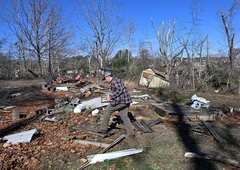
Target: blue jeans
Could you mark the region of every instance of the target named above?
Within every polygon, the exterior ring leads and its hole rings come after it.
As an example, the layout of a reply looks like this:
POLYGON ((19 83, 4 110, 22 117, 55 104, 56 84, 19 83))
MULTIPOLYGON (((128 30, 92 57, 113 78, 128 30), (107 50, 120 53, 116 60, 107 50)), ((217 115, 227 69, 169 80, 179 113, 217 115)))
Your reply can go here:
POLYGON ((128 116, 128 113, 130 104, 119 104, 115 106, 112 106, 110 103, 106 108, 104 113, 103 115, 103 119, 101 125, 100 129, 101 128, 103 130, 107 130, 108 128, 108 124, 110 120, 110 116, 113 112, 118 111, 119 113, 119 115, 123 121, 124 124, 126 128, 127 134, 128 135, 134 135, 134 131, 132 125, 132 124, 128 116))

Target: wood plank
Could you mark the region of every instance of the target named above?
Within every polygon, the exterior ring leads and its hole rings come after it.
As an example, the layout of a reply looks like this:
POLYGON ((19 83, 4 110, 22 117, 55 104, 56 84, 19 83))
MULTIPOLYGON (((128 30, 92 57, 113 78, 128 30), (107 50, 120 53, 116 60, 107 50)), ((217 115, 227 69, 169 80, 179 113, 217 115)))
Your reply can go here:
POLYGON ((146 127, 144 128, 147 129, 148 132, 153 132, 153 130, 144 120, 140 120, 140 124, 141 122, 142 126, 146 127))
POLYGON ((16 129, 21 126, 23 126, 30 122, 32 122, 32 121, 37 119, 40 115, 39 113, 39 115, 35 115, 30 117, 24 118, 16 121, 12 124, 10 126, 4 127, 2 128, 1 126, 0 131, 0 136, 2 136, 9 132, 10 131, 16 129))
POLYGON ((103 143, 90 141, 82 140, 73 140, 73 142, 78 143, 85 145, 92 145, 100 147, 105 147, 103 148, 110 146, 110 144, 103 143))
POLYGON ((210 132, 215 138, 220 144, 222 141, 222 140, 218 135, 211 127, 208 123, 202 120, 200 121, 207 127, 210 132))
MULTIPOLYGON (((152 103, 153 106, 166 114, 177 115, 183 115, 200 114, 201 112, 202 111, 193 108, 189 106, 185 105, 170 104, 162 103, 152 103)), ((166 115, 161 115, 164 116, 166 115)))
MULTIPOLYGON (((98 153, 99 154, 105 153, 105 152, 117 144, 125 138, 125 135, 123 135, 121 136, 114 141, 107 147, 103 149, 103 150, 98 153)), ((90 163, 88 160, 87 162, 83 164, 83 165, 76 169, 78 170, 82 170, 89 166, 90 164, 90 163)))
POLYGON ((78 125, 73 127, 72 128, 76 130, 81 130, 81 131, 89 133, 97 136, 106 137, 109 135, 105 134, 99 133, 96 131, 97 130, 90 127, 82 125, 78 125))
POLYGON ((140 130, 145 133, 149 133, 153 132, 152 128, 149 126, 151 125, 149 125, 143 120, 138 120, 140 121, 135 121, 132 123, 134 127, 138 130, 140 130))
POLYGON ((176 121, 199 121, 199 119, 201 120, 210 121, 214 121, 215 119, 215 115, 211 114, 205 112, 200 109, 198 110, 186 105, 182 105, 163 103, 152 103, 152 105, 156 113, 157 113, 161 116, 165 117, 167 119, 165 120, 176 121))
POLYGON ((148 123, 150 127, 154 126, 155 125, 163 122, 164 121, 160 118, 157 119, 148 123))
POLYGON ((136 129, 141 131, 145 133, 152 132, 150 131, 139 121, 136 121, 132 123, 133 125, 136 129))

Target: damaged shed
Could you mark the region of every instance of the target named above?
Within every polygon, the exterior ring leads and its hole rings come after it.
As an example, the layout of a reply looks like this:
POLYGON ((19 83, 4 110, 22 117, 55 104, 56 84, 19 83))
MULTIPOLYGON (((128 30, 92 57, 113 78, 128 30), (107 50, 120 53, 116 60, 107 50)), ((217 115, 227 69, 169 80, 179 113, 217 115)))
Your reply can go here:
POLYGON ((164 87, 168 87, 170 84, 171 83, 167 81, 163 73, 160 72, 152 68, 150 68, 143 70, 143 71, 140 78, 139 83, 141 85, 146 86, 152 88, 164 87))

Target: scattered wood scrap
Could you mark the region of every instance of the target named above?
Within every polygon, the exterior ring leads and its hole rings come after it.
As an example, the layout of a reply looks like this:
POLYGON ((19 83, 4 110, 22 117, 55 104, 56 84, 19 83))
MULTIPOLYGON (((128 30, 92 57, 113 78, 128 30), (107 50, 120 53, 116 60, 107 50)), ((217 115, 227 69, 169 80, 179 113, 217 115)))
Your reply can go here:
POLYGON ((155 125, 163 122, 164 121, 160 118, 157 119, 152 121, 148 123, 150 127, 154 126, 155 125))
POLYGON ((207 127, 210 132, 219 143, 223 142, 222 141, 222 140, 218 135, 211 127, 206 121, 201 120, 202 123, 207 127))
MULTIPOLYGON (((103 150, 98 153, 99 154, 105 153, 105 152, 114 146, 125 138, 125 135, 123 135, 118 138, 107 147, 103 149, 103 150)), ((90 165, 90 163, 88 160, 87 162, 82 165, 82 166, 77 169, 78 170, 82 170, 90 165)))
POLYGON ((174 121, 199 121, 197 120, 213 121, 215 120, 215 116, 214 114, 210 114, 197 109, 195 109, 187 105, 168 104, 166 103, 152 103, 152 105, 154 109, 155 112, 161 116, 165 117, 167 119, 165 120, 174 121))
POLYGON ((100 147, 105 147, 103 148, 110 146, 110 144, 103 143, 90 141, 82 140, 73 140, 73 142, 78 143, 85 145, 92 145, 100 147))
MULTIPOLYGON (((138 121, 134 121, 132 124, 136 130, 142 131, 144 133, 149 133, 153 132, 153 129, 151 127, 164 121, 160 118, 157 119, 152 121, 148 123, 147 123, 143 120, 142 119, 138 121)), ((124 125, 117 125, 117 128, 124 129, 126 129, 124 125)))
POLYGON ((220 155, 215 155, 204 153, 200 153, 186 152, 184 156, 190 158, 199 158, 204 159, 213 160, 228 164, 238 167, 240 167, 240 162, 229 158, 224 157, 220 155))
POLYGON ((140 121, 136 121, 132 123, 135 128, 135 129, 143 131, 145 133, 149 133, 153 132, 152 128, 143 120, 138 120, 140 121))
POLYGON ((98 136, 105 137, 109 136, 107 134, 99 133, 96 131, 97 130, 86 125, 81 125, 83 124, 79 125, 81 124, 77 125, 71 128, 73 128, 73 129, 82 131, 88 133, 98 136))
POLYGON ((0 128, 0 136, 2 136, 9 132, 10 131, 15 129, 23 125, 25 125, 30 122, 38 118, 38 115, 36 115, 31 117, 23 119, 22 119, 18 121, 17 121, 10 126, 2 128, 0 128))

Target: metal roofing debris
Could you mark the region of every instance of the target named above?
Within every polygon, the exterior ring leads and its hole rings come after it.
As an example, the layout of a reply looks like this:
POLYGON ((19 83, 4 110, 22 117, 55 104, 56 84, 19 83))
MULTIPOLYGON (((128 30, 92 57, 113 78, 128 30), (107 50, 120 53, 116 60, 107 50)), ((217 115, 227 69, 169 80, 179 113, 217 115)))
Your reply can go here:
POLYGON ((32 129, 32 130, 22 132, 10 135, 5 136, 4 135, 3 140, 7 140, 7 143, 10 143, 15 144, 19 142, 30 142, 33 135, 36 131, 36 129, 32 129))
POLYGON ((56 87, 56 90, 59 91, 68 91, 68 87, 56 87))
POLYGON ((5 110, 10 109, 15 107, 17 106, 7 106, 1 109, 5 110))
MULTIPOLYGON (((85 106, 85 107, 89 109, 93 109, 105 106, 106 106, 110 103, 102 103, 101 101, 101 97, 97 97, 99 98, 95 98, 87 101, 83 101, 81 104, 85 106)), ((77 105, 76 107, 78 107, 77 105)))
MULTIPOLYGON (((103 154, 104 153, 112 147, 118 143, 125 138, 125 135, 123 135, 121 136, 114 141, 107 147, 100 151, 98 154, 103 154)), ((78 170, 82 170, 91 164, 90 163, 88 160, 87 162, 82 165, 82 166, 77 169, 78 170)))
POLYGON ((16 97, 21 95, 21 93, 15 93, 10 95, 13 97, 16 97))
POLYGON ((137 98, 146 100, 147 99, 151 99, 151 96, 147 94, 142 95, 132 96, 133 98, 137 98))
POLYGON ((132 92, 133 92, 137 93, 142 91, 140 91, 135 89, 134 88, 132 92))
POLYGON ((105 160, 115 159, 118 158, 134 154, 140 153, 144 150, 142 149, 137 149, 133 148, 133 149, 124 150, 118 151, 107 153, 93 155, 87 156, 87 158, 90 162, 90 164, 93 164, 99 162, 103 162, 105 160))
POLYGON ((131 105, 138 104, 140 102, 133 101, 131 104, 131 105))
POLYGON ((56 122, 60 120, 60 119, 55 117, 49 116, 48 116, 44 118, 44 120, 49 121, 56 122))

